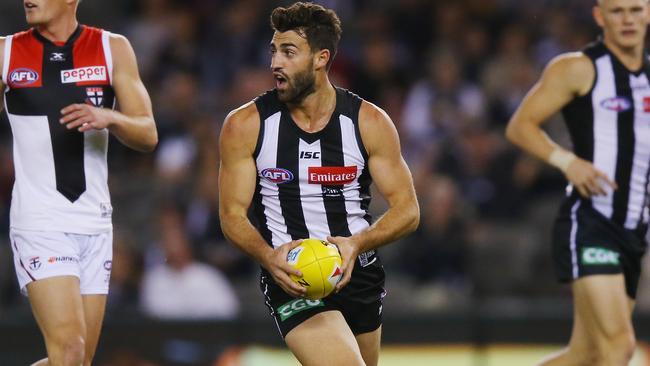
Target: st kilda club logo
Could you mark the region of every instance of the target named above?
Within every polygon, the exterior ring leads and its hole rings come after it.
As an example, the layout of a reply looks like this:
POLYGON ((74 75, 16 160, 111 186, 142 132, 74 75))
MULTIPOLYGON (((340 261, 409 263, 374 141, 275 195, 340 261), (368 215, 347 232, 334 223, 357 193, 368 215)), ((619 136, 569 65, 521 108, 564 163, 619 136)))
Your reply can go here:
POLYGON ((102 106, 103 98, 103 88, 101 87, 87 87, 86 90, 87 97, 86 99, 86 103, 97 107, 101 107, 102 106))

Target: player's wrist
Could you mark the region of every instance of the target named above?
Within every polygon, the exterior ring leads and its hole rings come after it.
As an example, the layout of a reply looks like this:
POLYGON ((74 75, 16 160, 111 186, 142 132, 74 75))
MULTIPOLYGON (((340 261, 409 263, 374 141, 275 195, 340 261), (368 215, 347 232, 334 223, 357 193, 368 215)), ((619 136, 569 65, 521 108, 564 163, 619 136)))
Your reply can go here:
POLYGON ((565 173, 572 162, 577 158, 575 154, 560 147, 556 147, 551 153, 547 161, 551 165, 557 168, 565 173))

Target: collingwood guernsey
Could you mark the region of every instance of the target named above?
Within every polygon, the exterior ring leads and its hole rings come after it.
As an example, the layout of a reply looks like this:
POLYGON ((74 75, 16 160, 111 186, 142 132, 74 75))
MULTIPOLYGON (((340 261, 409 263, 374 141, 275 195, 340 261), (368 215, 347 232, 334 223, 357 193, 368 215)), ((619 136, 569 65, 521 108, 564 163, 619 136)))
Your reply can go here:
POLYGON ((299 128, 292 119, 286 105, 278 100, 276 91, 272 90, 255 99, 255 103, 260 116, 260 130, 254 156, 257 169, 257 184, 252 206, 253 221, 266 241, 276 247, 295 239, 315 238, 324 239, 328 236, 349 236, 368 228, 372 220, 368 212, 371 178, 367 167, 368 157, 359 134, 358 117, 362 99, 346 90, 336 88, 336 107, 328 123, 321 131, 309 133, 299 128))
POLYGON ((24 230, 51 231, 85 234, 94 234, 108 231, 112 228, 110 199, 107 182, 107 160, 108 130, 81 132, 75 129, 69 130, 59 123, 62 108, 75 103, 86 103, 99 107, 113 108, 115 98, 111 84, 112 60, 108 31, 80 25, 67 42, 62 44, 50 42, 33 29, 6 37, 2 80, 6 86, 4 95, 5 107, 13 134, 13 151, 15 167, 15 176, 10 215, 11 227, 24 230))
MULTIPOLYGON (((564 108, 562 112, 570 133, 576 155, 583 159, 593 162, 594 166, 616 182, 618 189, 614 190, 608 187, 606 196, 594 196, 589 199, 580 198, 582 202, 590 205, 602 215, 627 229, 634 230, 644 227, 648 221, 648 179, 650 160, 650 64, 644 51, 644 63, 639 71, 628 70, 600 41, 592 44, 583 50, 584 54, 592 60, 595 70, 595 79, 591 91, 583 96, 576 98, 564 108)), ((577 190, 568 190, 575 199, 580 199, 577 190)))

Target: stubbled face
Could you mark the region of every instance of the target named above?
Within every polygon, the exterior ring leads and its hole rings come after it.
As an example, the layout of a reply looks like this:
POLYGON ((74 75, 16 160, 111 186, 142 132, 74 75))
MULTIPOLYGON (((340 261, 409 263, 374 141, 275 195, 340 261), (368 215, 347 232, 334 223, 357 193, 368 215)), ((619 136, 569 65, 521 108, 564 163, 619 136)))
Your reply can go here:
POLYGON ((302 37, 295 31, 288 31, 286 32, 275 32, 270 45, 271 59, 271 68, 275 79, 276 87, 280 101, 287 103, 299 103, 306 97, 315 91, 315 85, 316 75, 314 67, 314 55, 306 39, 302 37))
POLYGON ((599 2, 594 11, 594 15, 599 26, 603 28, 606 38, 621 48, 632 48, 643 44, 645 37, 648 24, 650 21, 650 12, 647 0, 603 0, 599 2))
POLYGON ((69 0, 23 0, 27 23, 31 26, 33 26, 45 24, 55 19, 65 12, 66 8, 71 1, 69 0))

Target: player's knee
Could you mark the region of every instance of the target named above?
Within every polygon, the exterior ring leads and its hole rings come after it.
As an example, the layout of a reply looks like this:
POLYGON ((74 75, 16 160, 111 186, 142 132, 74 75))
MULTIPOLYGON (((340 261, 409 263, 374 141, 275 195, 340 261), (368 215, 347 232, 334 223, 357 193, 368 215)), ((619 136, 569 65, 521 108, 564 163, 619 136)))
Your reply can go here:
POLYGON ((625 330, 627 331, 622 331, 610 337, 609 338, 609 342, 610 348, 606 351, 611 352, 610 354, 615 357, 617 362, 626 365, 632 357, 634 353, 636 346, 636 339, 634 333, 630 330, 625 330))
POLYGON ((54 353, 58 354, 61 361, 60 365, 67 366, 78 366, 85 362, 85 341, 84 336, 78 333, 76 334, 69 334, 66 336, 59 336, 51 342, 50 347, 54 348, 54 353))
POLYGON ((636 340, 633 331, 629 330, 620 330, 622 331, 612 332, 606 335, 600 345, 593 350, 583 364, 585 365, 627 365, 633 356, 636 346, 636 340))

